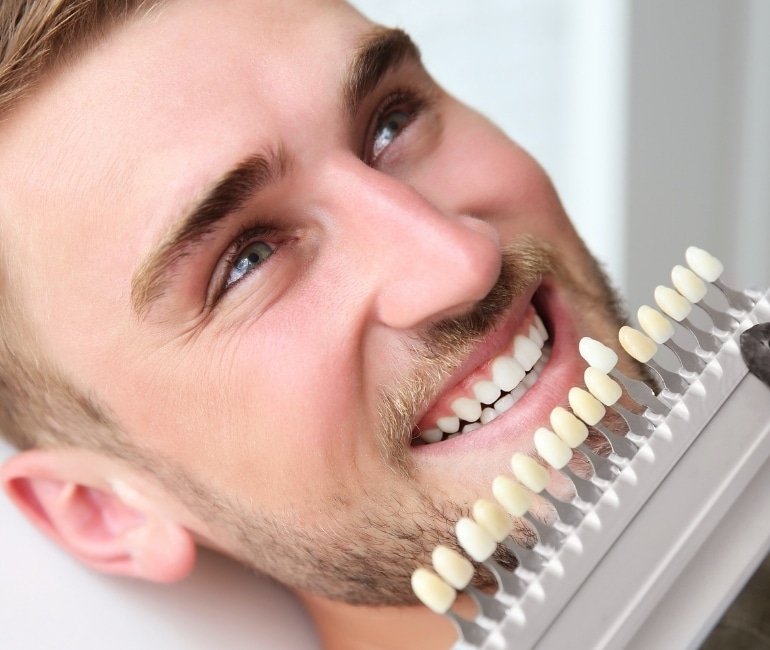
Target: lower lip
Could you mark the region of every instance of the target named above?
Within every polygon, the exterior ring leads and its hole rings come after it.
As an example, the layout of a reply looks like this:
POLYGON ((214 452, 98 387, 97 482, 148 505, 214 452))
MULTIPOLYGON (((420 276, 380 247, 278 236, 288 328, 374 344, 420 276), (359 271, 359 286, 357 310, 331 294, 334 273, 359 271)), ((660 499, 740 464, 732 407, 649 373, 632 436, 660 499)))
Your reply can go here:
POLYGON ((549 328, 552 350, 550 358, 537 381, 512 408, 489 423, 463 435, 437 443, 410 447, 417 456, 436 457, 446 454, 466 453, 476 448, 485 449, 513 443, 521 449, 539 426, 549 426, 550 411, 555 407, 566 404, 568 392, 573 386, 582 384, 582 376, 585 365, 578 353, 578 335, 569 310, 552 287, 541 287, 535 301, 537 310, 549 328), (557 323, 559 328, 553 327, 552 323, 557 323))

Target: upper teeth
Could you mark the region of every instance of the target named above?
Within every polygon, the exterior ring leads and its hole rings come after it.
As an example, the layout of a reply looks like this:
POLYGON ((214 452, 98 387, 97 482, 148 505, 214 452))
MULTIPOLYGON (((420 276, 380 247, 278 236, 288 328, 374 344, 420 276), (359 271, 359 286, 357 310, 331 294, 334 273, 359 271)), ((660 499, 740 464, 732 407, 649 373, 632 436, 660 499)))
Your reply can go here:
POLYGON ((516 335, 508 351, 494 358, 489 365, 489 376, 474 383, 470 388, 470 392, 452 401, 450 405, 451 413, 437 419, 434 427, 423 431, 420 437, 426 443, 438 442, 447 434, 459 435, 461 421, 466 423, 461 432, 466 433, 487 423, 512 407, 537 379, 549 356, 550 349, 543 346, 548 338, 548 333, 540 317, 536 314, 526 336, 520 333, 516 335))
POLYGON ((492 382, 502 391, 508 392, 517 386, 523 379, 526 373, 524 367, 512 357, 508 356, 499 356, 490 365, 492 373, 492 382))
POLYGON ((502 390, 494 381, 480 381, 473 385, 473 392, 478 401, 484 404, 492 404, 500 397, 502 390))
POLYGON ((460 397, 452 402, 451 407, 452 410, 458 418, 467 422, 474 422, 480 418, 482 408, 480 403, 477 399, 466 397, 460 397))

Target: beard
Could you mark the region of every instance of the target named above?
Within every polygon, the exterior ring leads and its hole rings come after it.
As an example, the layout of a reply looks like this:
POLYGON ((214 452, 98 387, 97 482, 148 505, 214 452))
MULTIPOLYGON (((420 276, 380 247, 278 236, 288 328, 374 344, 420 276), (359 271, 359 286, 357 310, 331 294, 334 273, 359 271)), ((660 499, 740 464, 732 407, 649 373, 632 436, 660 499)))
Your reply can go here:
MULTIPOLYGON (((343 486, 331 496, 319 498, 315 520, 322 523, 311 527, 292 521, 291 512, 283 517, 265 516, 223 494, 216 494, 187 475, 179 486, 180 473, 176 473, 177 488, 189 506, 225 534, 229 554, 258 572, 264 573, 291 588, 355 605, 376 606, 412 605, 417 602, 410 585, 411 572, 418 566, 429 565, 432 549, 440 543, 458 550, 454 532, 455 521, 468 513, 468 504, 453 500, 449 492, 460 477, 448 477, 446 491, 421 485, 408 442, 413 432, 416 412, 438 395, 442 383, 501 321, 513 302, 546 276, 563 290, 584 320, 578 327, 590 335, 613 335, 625 321, 616 296, 601 269, 584 247, 581 252, 584 263, 579 273, 566 268, 547 244, 528 236, 517 239, 503 251, 501 271, 493 290, 467 314, 430 325, 410 339, 412 366, 387 386, 381 387, 378 398, 380 426, 376 434, 380 459, 385 471, 353 487, 343 486)), ((529 547, 534 543, 532 532, 524 522, 514 521, 513 540, 529 547)), ((484 587, 493 585, 491 575, 482 569, 476 572, 475 585, 484 587)), ((504 565, 513 566, 516 560, 502 546, 496 558, 504 565)))

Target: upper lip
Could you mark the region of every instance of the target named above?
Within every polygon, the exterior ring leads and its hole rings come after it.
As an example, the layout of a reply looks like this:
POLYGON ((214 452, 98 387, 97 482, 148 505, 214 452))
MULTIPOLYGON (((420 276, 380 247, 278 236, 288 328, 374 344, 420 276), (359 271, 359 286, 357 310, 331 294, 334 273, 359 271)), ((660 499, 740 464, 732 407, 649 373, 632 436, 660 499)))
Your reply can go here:
POLYGON ((511 303, 495 328, 476 346, 458 368, 444 381, 436 392, 415 415, 411 426, 415 427, 438 400, 448 391, 459 384, 483 363, 500 353, 510 342, 517 328, 523 319, 526 308, 530 303, 540 284, 532 286, 511 303))

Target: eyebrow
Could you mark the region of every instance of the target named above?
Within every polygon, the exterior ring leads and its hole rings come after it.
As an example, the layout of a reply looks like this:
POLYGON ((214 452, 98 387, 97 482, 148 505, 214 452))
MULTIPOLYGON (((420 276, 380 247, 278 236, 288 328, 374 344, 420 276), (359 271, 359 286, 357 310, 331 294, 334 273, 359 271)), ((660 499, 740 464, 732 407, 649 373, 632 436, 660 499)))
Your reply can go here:
MULTIPOLYGON (((178 264, 187 257, 224 221, 237 212, 261 190, 285 177, 291 162, 282 146, 276 149, 254 154, 239 162, 206 192, 139 264, 132 278, 130 295, 134 313, 141 318, 145 317, 154 303, 165 293, 178 264)), ((407 60, 420 61, 419 49, 403 30, 377 26, 369 31, 360 41, 348 66, 339 92, 344 112, 351 118, 356 116, 364 100, 381 82, 388 72, 407 60)))
POLYGON ((164 292, 176 265, 209 235, 213 233, 221 222, 241 209, 257 192, 285 177, 290 162, 283 148, 280 147, 274 151, 261 152, 250 156, 240 162, 215 183, 195 205, 163 239, 136 269, 131 284, 131 300, 135 313, 141 317, 147 314, 151 306, 164 292))
POLYGON ((343 83, 341 95, 345 112, 351 117, 356 115, 364 99, 382 80, 388 72, 407 60, 420 61, 420 50, 404 30, 378 26, 366 34, 358 46, 348 68, 347 75, 343 83))

